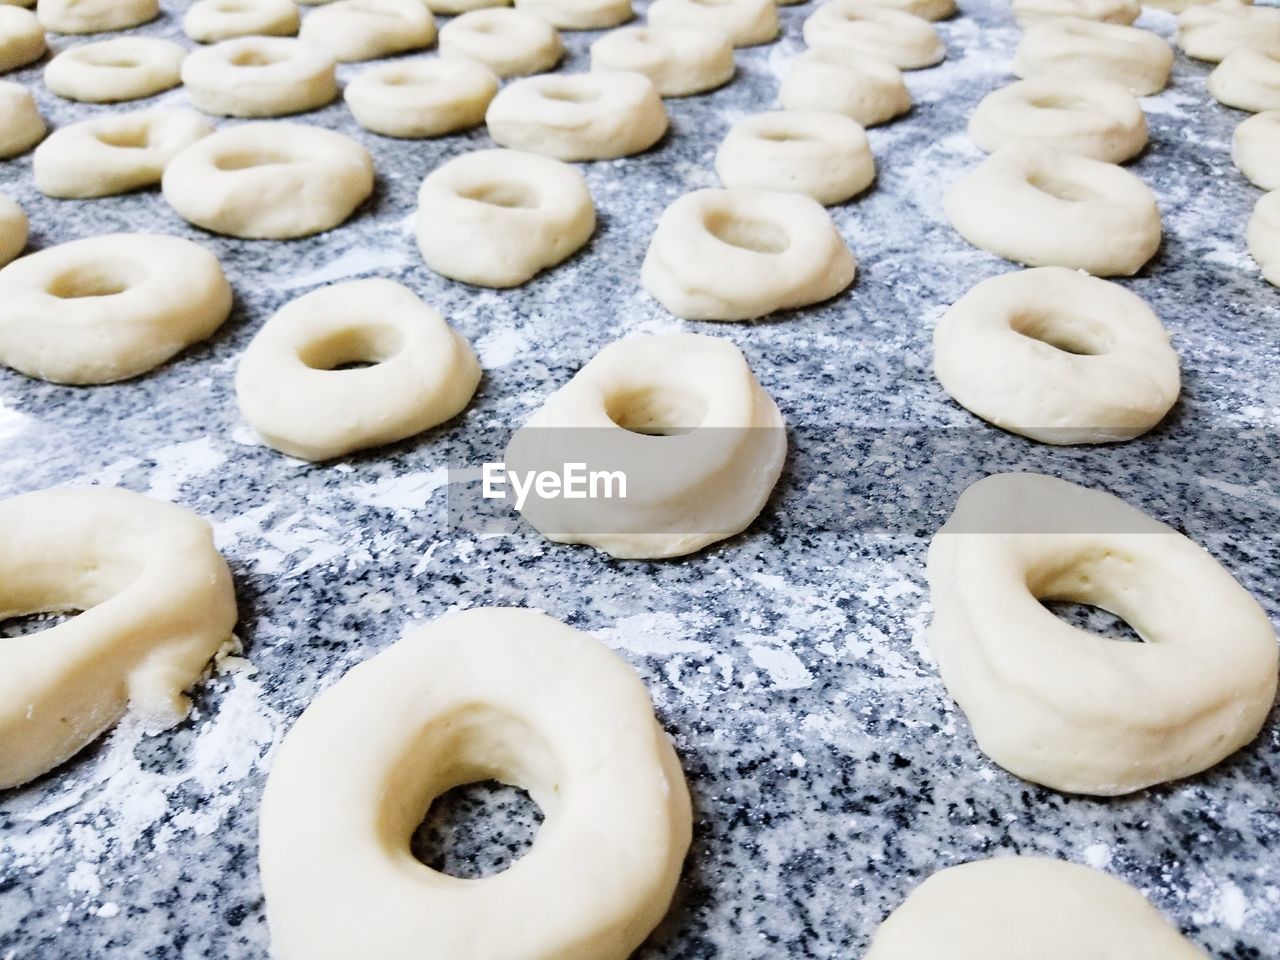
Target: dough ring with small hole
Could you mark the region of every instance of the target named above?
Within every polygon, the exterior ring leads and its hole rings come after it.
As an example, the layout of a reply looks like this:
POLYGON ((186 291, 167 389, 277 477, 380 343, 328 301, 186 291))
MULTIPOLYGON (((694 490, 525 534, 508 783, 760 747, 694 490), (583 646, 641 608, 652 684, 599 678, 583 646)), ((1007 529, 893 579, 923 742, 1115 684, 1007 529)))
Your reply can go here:
POLYGON ((584 176, 571 166, 550 158, 518 151, 496 149, 468 153, 447 162, 426 176, 418 195, 417 242, 428 267, 448 278, 482 286, 502 288, 520 285, 544 269, 562 262, 586 243, 595 229, 595 209, 584 176))
POLYGON ((166 201, 186 220, 209 231, 247 239, 291 239, 323 232, 343 223, 372 192, 375 174, 369 153, 356 141, 327 129, 289 122, 257 122, 224 128, 179 153, 167 166, 161 184, 166 201))
POLYGON ((29 227, 28 219, 20 206, 4 194, 0 194, 0 267, 7 265, 21 253, 26 245, 29 227))
POLYGON ((800 194, 739 188, 699 190, 677 199, 661 215, 642 267, 642 285, 669 311, 688 320, 747 320, 828 300, 847 288, 855 278, 856 262, 828 214, 818 202, 800 194))
POLYGON ((1261 50, 1245 47, 1230 52, 1207 78, 1207 89, 1221 104, 1252 112, 1280 110, 1280 55, 1273 55, 1261 50))
POLYGON ((1280 57, 1280 11, 1273 7, 1243 3, 1238 0, 1219 0, 1211 3, 1191 7, 1179 15, 1176 43, 1190 57, 1211 62, 1220 62, 1233 51, 1244 48, 1259 49, 1280 57))
POLYGON ((336 0, 307 15, 298 33, 301 41, 328 52, 341 62, 364 61, 427 48, 435 43, 437 33, 435 20, 430 8, 420 0, 336 0))
POLYGON ((149 22, 160 16, 160 6, 158 0, 41 0, 37 5, 37 16, 46 30, 63 34, 87 34, 129 29, 149 22))
POLYGON ((1274 286, 1280 286, 1280 191, 1266 193, 1256 204, 1247 225, 1246 235, 1248 251, 1262 271, 1264 278, 1274 286))
POLYGON ((846 48, 859 54, 885 59, 904 71, 934 66, 946 58, 946 49, 933 25, 926 20, 901 11, 880 6, 869 0, 828 0, 803 22, 803 37, 810 46, 828 44, 846 48))
POLYGON ((43 139, 47 131, 47 127, 27 89, 15 83, 0 80, 0 160, 24 153, 43 139))
POLYGON ((656 718, 646 689, 631 667, 599 641, 536 611, 479 607, 412 628, 397 643, 349 672, 308 706, 276 751, 260 813, 260 865, 273 956, 281 960, 399 960, 409 956, 466 960, 626 960, 668 912, 691 836, 691 806, 678 756, 656 718), (546 817, 530 851, 499 875, 463 880, 435 871, 412 857, 410 838, 435 798, 457 786, 490 779, 525 789, 546 817))
POLYGON ((935 616, 929 639, 946 688, 966 714, 981 749, 998 764, 1023 779, 1065 792, 1102 796, 1121 795, 1204 771, 1254 739, 1270 711, 1277 685, 1277 638, 1263 609, 1209 553, 1185 537, 1111 495, 1038 474, 1004 474, 987 477, 968 488, 930 546, 927 573, 935 616), (1099 636, 1061 621, 1040 602, 1053 600, 1094 605, 1127 621, 1144 641, 1135 644, 1099 636))
POLYGON ((558 542, 587 544, 621 559, 659 559, 686 555, 744 531, 762 511, 780 474, 786 451, 786 429, 779 409, 754 376, 740 350, 729 340, 694 333, 627 338, 607 346, 549 399, 512 438, 503 457, 507 473, 550 470, 561 473, 567 463, 582 464, 585 472, 625 477, 625 496, 570 499, 529 494, 516 508, 543 535, 558 542))
POLYGON ((398 61, 374 67, 360 74, 345 87, 344 98, 356 120, 364 128, 383 135, 401 138, 431 138, 484 124, 487 107, 500 87, 498 77, 481 63, 461 58, 436 58, 398 61))
POLYGON ((723 0, 709 3, 698 0, 653 0, 647 12, 648 24, 655 29, 690 28, 713 29, 726 35, 734 47, 748 47, 772 42, 779 34, 779 23, 776 4, 771 0, 723 0))
POLYGON ((563 56, 564 50, 562 39, 557 31, 535 14, 506 8, 494 8, 465 13, 452 20, 441 29, 439 40, 440 57, 448 59, 459 58, 474 60, 486 66, 501 78, 532 75, 553 69, 563 56))
POLYGON ((780 85, 779 104, 788 110, 840 113, 865 127, 884 123, 911 110, 912 101, 899 69, 887 61, 871 56, 862 56, 846 48, 821 45, 812 47, 796 58, 780 85))
POLYGON ((196 108, 213 115, 249 118, 276 117, 313 110, 326 105, 337 97, 334 59, 327 53, 295 39, 253 36, 224 41, 189 53, 182 65, 182 79, 192 103, 196 108))
POLYGON ((722 86, 732 80, 735 70, 733 48, 726 36, 719 31, 694 28, 624 28, 609 33, 591 45, 591 62, 593 71, 633 71, 648 76, 662 97, 680 97, 705 92, 722 86))
POLYGON ((999 427, 1050 444, 1102 443, 1129 440, 1154 427, 1175 403, 1180 390, 1179 362, 1166 329, 1142 299, 1116 284, 1061 267, 1041 267, 995 276, 976 285, 942 316, 934 332, 934 372, 944 389, 965 408, 999 427))
POLYGON ((43 56, 47 48, 45 33, 35 15, 29 11, 18 7, 0 6, 0 74, 35 62, 43 56))
POLYGON ((1164 39, 1148 30, 1078 19, 1059 19, 1036 24, 1025 32, 1015 54, 1014 73, 1023 79, 1046 75, 1105 80, 1120 84, 1137 96, 1153 95, 1163 90, 1168 83, 1173 61, 1173 51, 1164 39))
POLYGON ((1137 19, 1141 11, 1140 5, 1134 0, 1013 0, 1012 7, 1016 23, 1024 29, 1045 22, 1064 19, 1083 20, 1128 26, 1137 19))
POLYGON ((1232 157, 1234 164, 1251 182, 1265 190, 1274 190, 1280 187, 1280 110, 1258 113, 1237 125, 1233 138, 1232 157))
POLYGON ((317 462, 405 439, 451 419, 465 408, 480 381, 480 369, 468 342, 447 324, 442 316, 400 283, 383 279, 361 279, 320 288, 288 303, 263 325, 241 357, 236 377, 236 391, 241 412, 270 447, 292 456, 317 462), (340 369, 350 364, 371 364, 362 368, 340 369))
POLYGON ((606 29, 618 26, 631 20, 634 16, 631 0, 515 0, 516 8, 539 16, 554 27, 567 30, 587 30, 606 29))
POLYGON ((153 37, 123 36, 72 47, 55 56, 44 68, 44 81, 49 90, 67 99, 90 103, 113 103, 148 97, 180 85, 185 49, 177 43, 153 37))
POLYGON ((203 43, 209 43, 247 36, 295 36, 301 23, 297 5, 291 0, 197 0, 187 11, 183 20, 184 33, 192 40, 203 43))

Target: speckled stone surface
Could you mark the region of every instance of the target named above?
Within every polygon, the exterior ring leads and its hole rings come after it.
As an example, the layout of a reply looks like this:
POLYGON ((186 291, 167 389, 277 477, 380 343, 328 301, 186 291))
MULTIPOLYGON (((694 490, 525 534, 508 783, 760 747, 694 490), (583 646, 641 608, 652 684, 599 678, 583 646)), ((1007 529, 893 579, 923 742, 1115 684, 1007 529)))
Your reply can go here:
MULTIPOLYGON (((0 957, 264 958, 269 939, 255 863, 257 807, 275 744, 318 691, 393 642, 409 621, 483 603, 535 606, 605 639, 640 671, 683 760, 696 807, 695 839, 675 908, 639 957, 844 958, 861 956, 881 919, 933 870, 980 856, 1032 851, 1096 865, 1136 885, 1214 957, 1280 957, 1280 730, 1274 717, 1256 743, 1205 775, 1113 801, 1062 796, 1019 781, 984 759, 937 677, 924 639, 931 612, 922 569, 928 540, 967 483, 995 469, 1038 468, 1115 492, 1185 530, 1219 557, 1278 620, 1280 477, 1273 454, 1280 413, 1280 303, 1244 250, 1244 222, 1259 194, 1229 164, 1230 131, 1243 115, 1216 105, 1203 88, 1207 67, 1178 56, 1173 87, 1145 102, 1153 144, 1130 168, 1156 189, 1165 223, 1163 250, 1127 287, 1146 297, 1171 329, 1184 363, 1184 396, 1162 427, 1123 448, 1051 450, 983 425, 952 403, 930 376, 930 331, 941 310, 976 282, 1011 266, 969 246, 944 222, 943 189, 981 156, 964 135, 966 117, 985 93, 1006 82, 1018 34, 1004 4, 962 0, 962 17, 940 25, 950 56, 940 67, 907 75, 917 106, 906 118, 870 132, 880 177, 869 194, 832 212, 861 263, 855 287, 829 304, 749 325, 687 324, 669 316, 639 288, 638 268, 662 207, 686 190, 713 185, 712 154, 731 121, 771 105, 812 4, 782 8, 783 40, 738 54, 738 80, 710 96, 668 102, 674 128, 655 150, 627 160, 583 165, 599 209, 600 229, 582 254, 516 291, 482 291, 438 278, 423 267, 410 234, 415 192, 424 174, 446 159, 490 144, 483 130, 435 141, 398 143, 359 131, 341 103, 301 118, 358 137, 376 157, 378 190, 348 224, 320 237, 283 244, 219 239, 186 226, 155 192, 84 202, 46 200, 32 188, 30 155, 0 164, 0 186, 28 210, 34 248, 113 230, 152 230, 193 238, 219 253, 237 294, 233 318, 211 339, 141 379, 83 390, 49 385, 0 369, 0 494, 70 483, 116 484, 181 503, 209 518, 235 575, 248 668, 220 672, 198 686, 190 721, 152 738, 128 721, 44 779, 0 796, 0 957), (791 458, 772 502, 748 534, 676 563, 624 563, 529 535, 485 536, 449 524, 447 469, 470 467, 603 345, 630 333, 696 329, 738 342, 792 426, 791 458), (238 415, 232 386, 237 356, 275 308, 320 284, 357 276, 393 276, 417 290, 477 346, 486 379, 460 419, 408 442, 325 466, 300 464, 261 446, 238 415)), ((460 872, 484 872, 534 835, 531 809, 512 791, 473 791, 453 808, 484 808, 489 819, 434 824, 416 845, 460 872)), ((116 109, 67 104, 42 89, 38 66, 8 76, 30 86, 53 126, 116 109)), ((586 69, 589 34, 568 34, 568 70, 586 69)), ((177 35, 176 3, 142 34, 177 35)), ((1147 12, 1139 24, 1171 36, 1172 17, 1147 12)), ((180 89, 153 102, 183 104, 180 89)))

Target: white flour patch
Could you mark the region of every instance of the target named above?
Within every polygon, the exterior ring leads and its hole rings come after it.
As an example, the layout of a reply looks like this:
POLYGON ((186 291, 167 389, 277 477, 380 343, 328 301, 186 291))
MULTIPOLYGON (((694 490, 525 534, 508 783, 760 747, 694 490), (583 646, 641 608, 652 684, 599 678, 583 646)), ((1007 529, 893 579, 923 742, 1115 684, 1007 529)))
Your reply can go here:
POLYGON ((441 465, 425 473, 412 473, 401 476, 382 478, 372 483, 362 483, 353 487, 351 496, 359 502, 371 506, 390 509, 416 511, 424 509, 434 492, 449 483, 449 470, 441 465))
POLYGON ((488 370, 502 367, 511 363, 529 348, 529 340, 525 334, 515 328, 505 327, 490 332, 479 339, 475 345, 482 369, 488 370))
POLYGON ((691 654, 710 655, 713 651, 708 644, 688 638, 697 632, 680 615, 663 612, 637 614, 619 619, 609 628, 595 630, 594 634, 613 649, 626 651, 640 656, 665 656, 677 654, 691 654))
POLYGON ((156 498, 173 502, 180 501, 183 488, 191 481, 204 479, 224 464, 227 457, 216 447, 212 438, 206 436, 195 440, 178 443, 160 448, 151 456, 157 465, 149 483, 148 493, 156 498))
POLYGON ((786 640, 796 638, 788 630, 785 640, 783 636, 773 637, 750 634, 741 635, 739 639, 747 645, 750 658, 756 667, 767 674, 773 687, 780 690, 799 689, 811 686, 814 681, 813 676, 786 640))
POLYGON ((311 271, 286 277, 279 284, 279 290, 293 290, 315 287, 341 280, 395 271, 413 262, 408 250, 404 246, 393 244, 378 245, 363 245, 354 247, 328 263, 311 271))

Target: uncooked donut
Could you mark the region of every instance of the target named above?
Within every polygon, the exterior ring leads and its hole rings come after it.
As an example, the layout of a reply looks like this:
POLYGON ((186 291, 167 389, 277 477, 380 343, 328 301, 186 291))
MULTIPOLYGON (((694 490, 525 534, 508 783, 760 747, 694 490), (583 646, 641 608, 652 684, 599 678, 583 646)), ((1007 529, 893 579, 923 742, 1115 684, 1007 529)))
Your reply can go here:
POLYGON ((86 34, 128 29, 149 22, 160 15, 159 0, 40 0, 37 6, 37 15, 42 25, 49 31, 65 34, 86 34))
POLYGON ((720 87, 732 79, 735 69, 733 48, 726 35, 716 30, 693 28, 624 28, 609 33, 591 45, 591 62, 593 71, 634 71, 648 76, 662 97, 679 97, 700 93, 720 87))
POLYGON ((124 36, 69 48, 53 58, 44 69, 45 84, 51 91, 67 99, 91 103, 110 103, 145 98, 179 85, 185 51, 178 43, 152 37, 124 36))
POLYGON ((830 299, 853 283, 857 263, 828 214, 816 200, 798 194, 748 189, 706 189, 687 194, 670 205, 660 218, 642 266, 642 281, 646 289, 671 312, 686 319, 731 321, 755 319, 780 310, 792 309, 830 299))
POLYGON ((1256 204, 1247 225, 1247 244, 1249 253, 1261 269, 1264 279, 1275 286, 1280 286, 1280 192, 1271 192, 1264 195, 1256 204))
POLYGON ((1280 11, 1273 7, 1252 5, 1235 0, 1217 0, 1212 3, 1190 7, 1178 17, 1177 43, 1188 56, 1211 62, 1219 62, 1235 50, 1243 48, 1260 49, 1280 56, 1280 11))
POLYGON ((189 53, 182 65, 182 78, 193 106, 212 115, 251 118, 283 116, 313 110, 332 102, 337 96, 334 59, 330 54, 295 39, 251 36, 224 41, 189 53))
POLYGON ((1280 187, 1280 111, 1265 111, 1243 121, 1237 126, 1233 137, 1232 158, 1236 166, 1251 182, 1265 190, 1274 190, 1280 187))
POLYGON ((299 37, 303 42, 327 51, 341 62, 363 61, 430 47, 436 41, 436 26, 432 11, 420 0, 338 0, 308 14, 300 28, 299 37))
POLYGON ((887 60, 901 69, 918 69, 935 65, 945 58, 946 50, 934 27, 928 21, 904 12, 880 6, 869 0, 828 0, 803 22, 803 37, 810 46, 831 45, 847 48, 859 54, 887 60))
POLYGON ((1018 77, 1028 78, 1046 75, 1106 80, 1120 84, 1137 96, 1153 95, 1164 89, 1168 82, 1173 60, 1173 52, 1167 42, 1150 31, 1113 24, 1074 19, 1060 19, 1037 24, 1027 30, 1015 53, 1014 72, 1018 77))
POLYGON ((1227 106, 1254 112, 1280 109, 1280 57, 1250 47, 1241 47, 1229 53, 1207 78, 1208 91, 1220 102, 1227 106))
POLYGON ((564 48, 559 33, 537 15, 513 9, 499 8, 478 10, 457 16, 441 29, 439 39, 439 55, 444 58, 468 58, 483 64, 501 78, 531 75, 553 69, 563 56, 564 48))
POLYGON ((1024 28, 1048 21, 1062 19, 1078 19, 1128 26, 1138 18, 1141 8, 1135 0, 1013 0, 1012 7, 1017 24, 1024 28))
POLYGON ((4 194, 0 194, 0 267, 4 266, 17 257, 24 250, 28 237, 28 220, 21 207, 4 194))
POLYGON ((434 137, 484 124, 487 107, 500 87, 498 77, 481 63, 465 58, 404 60, 374 67, 360 74, 348 84, 344 92, 345 101, 362 128, 388 136, 406 138, 434 137))
POLYGON ((656 28, 696 28, 717 30, 727 36, 734 47, 747 47, 771 42, 779 35, 779 24, 776 6, 773 0, 653 0, 647 11, 647 19, 650 26, 656 28))
POLYGON ((309 705, 275 753, 260 814, 260 865, 273 958, 285 960, 355 957, 389 960, 429 954, 454 960, 548 960, 571 957, 626 960, 668 911, 691 839, 692 811, 679 761, 634 670, 602 643, 539 612, 480 607, 408 630, 401 641, 354 668, 309 705), (410 855, 410 838, 435 798, 455 787, 489 778, 525 789, 546 817, 528 854, 497 876, 463 880, 434 871, 410 855))
POLYGON ((516 8, 538 15, 555 28, 573 30, 590 30, 611 28, 627 22, 635 16, 630 0, 515 0, 516 8))
POLYGON ((197 0, 187 11, 183 20, 183 30, 190 39, 203 43, 215 42, 246 36, 292 36, 297 34, 300 24, 299 10, 293 0, 197 0))
POLYGON ((44 30, 34 14, 27 10, 11 6, 0 6, 0 73, 10 71, 34 62, 43 56, 47 48, 44 30))
POLYGON ((832 112, 844 115, 864 126, 872 126, 886 122, 909 111, 912 103, 900 70, 889 62, 870 56, 862 56, 846 48, 820 45, 812 47, 797 58, 781 84, 779 103, 788 110, 832 112))
POLYGON ((467 407, 482 374, 469 344, 434 310, 403 285, 386 279, 361 279, 320 288, 288 303, 266 322, 241 356, 235 382, 240 411, 270 447, 295 457, 318 462, 410 437, 450 419, 467 407), (363 368, 339 369, 351 363, 372 364, 363 368))
POLYGON ((25 152, 44 138, 47 128, 29 92, 24 87, 12 82, 0 81, 0 159, 5 159, 25 152))

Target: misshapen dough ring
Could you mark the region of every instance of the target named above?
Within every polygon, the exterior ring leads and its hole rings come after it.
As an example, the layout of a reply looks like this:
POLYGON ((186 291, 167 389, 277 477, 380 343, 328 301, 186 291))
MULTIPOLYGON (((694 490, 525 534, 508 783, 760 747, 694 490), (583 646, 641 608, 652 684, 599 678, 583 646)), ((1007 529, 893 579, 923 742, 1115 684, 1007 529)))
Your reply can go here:
POLYGON ((295 36, 300 26, 300 15, 294 0, 197 0, 187 11, 183 20, 183 30, 190 39, 203 43, 216 42, 246 36, 295 36))
POLYGON ((931 23, 908 13, 880 6, 869 0, 828 0, 804 21, 803 37, 810 46, 831 45, 847 48, 860 54, 887 60, 901 69, 910 70, 932 66, 945 59, 946 49, 931 23))
POLYGON ((1130 440, 1155 426, 1173 405, 1180 391, 1179 359, 1170 345, 1170 335, 1150 308, 1137 296, 1115 284, 1061 267, 1043 267, 996 276, 977 284, 943 315, 934 332, 934 372, 945 391, 971 412, 1004 429, 1050 444, 1102 443, 1130 440))
POLYGON ((534 13, 497 7, 465 13, 452 20, 441 29, 439 39, 440 56, 444 58, 466 58, 480 62, 502 78, 530 75, 550 70, 560 61, 564 52, 563 42, 558 32, 534 13))
POLYGON ((590 636, 530 610, 480 607, 408 631, 400 642, 355 668, 312 702, 279 746, 264 794, 260 822, 260 864, 273 956, 281 960, 336 960, 343 957, 394 960, 425 955, 461 960, 556 960, 573 957, 625 960, 653 929, 669 908, 691 837, 691 806, 678 758, 654 715, 646 689, 626 662, 590 636), (434 799, 454 787, 488 778, 522 787, 546 816, 532 849, 502 873, 465 881, 434 871, 412 857, 409 840, 434 799))
POLYGON ((786 432, 781 413, 754 376, 740 350, 726 339, 692 334, 635 337, 613 343, 596 355, 571 381, 555 393, 513 437, 503 457, 508 471, 562 469, 564 463, 584 463, 587 470, 620 471, 626 478, 626 498, 559 499, 531 496, 519 508, 527 521, 553 541, 587 544, 622 559, 656 559, 686 555, 747 529, 765 505, 786 457, 786 432))
POLYGON ((21 253, 27 242, 29 225, 27 217, 21 207, 4 194, 0 194, 0 267, 5 266, 21 253))
POLYGON ((160 8, 158 0, 40 0, 37 6, 37 15, 42 25, 49 31, 65 34, 87 34, 127 29, 147 23, 159 16, 160 8))
POLYGON ((716 30, 692 28, 624 28, 607 34, 591 45, 591 64, 594 71, 633 71, 648 76, 662 97, 680 97, 705 92, 722 86, 733 78, 735 67, 733 48, 726 35, 716 30))
POLYGON ((1022 78, 1050 75, 1106 80, 1120 84, 1137 96, 1153 95, 1164 89, 1168 82, 1174 55, 1168 43, 1156 34, 1137 28, 1077 19, 1059 19, 1034 25, 1026 31, 1015 53, 1013 73, 1022 78))
POLYGON ((1237 49, 1228 54, 1207 78, 1208 91, 1222 104, 1251 112, 1259 112, 1280 109, 1280 56, 1246 47, 1237 49))
POLYGON ((1272 192, 1263 196, 1257 203, 1247 225, 1247 244, 1250 255, 1258 264, 1266 281, 1275 286, 1280 286, 1280 192, 1272 192))
POLYGON ((191 52, 182 64, 182 78, 193 106, 212 115, 252 118, 284 116, 316 109, 333 101, 337 96, 334 58, 329 54, 295 39, 257 36, 228 40, 191 52))
POLYGON ((303 20, 298 37, 306 43, 327 51, 341 62, 355 62, 385 57, 409 51, 426 49, 435 43, 437 31, 433 13, 421 0, 338 0, 313 11, 303 20))
POLYGON ((1079 19, 1128 26, 1138 18, 1142 7, 1134 0, 1013 0, 1012 6, 1016 23, 1024 28, 1049 21, 1064 19, 1079 19))
POLYGON ((385 279, 364 279, 323 287, 292 301, 267 321, 242 355, 236 375, 236 391, 241 412, 270 446, 294 457, 319 461, 405 439, 450 419, 467 406, 480 379, 480 369, 470 346, 442 317, 406 287, 385 279), (352 362, 373 364, 363 368, 337 369, 352 362))
POLYGON ((228 317, 233 297, 218 260, 200 245, 175 237, 136 232, 87 238, 44 249, 16 260, 0 271, 0 362, 31 377, 58 383, 85 385, 115 382, 146 373, 190 345, 211 335, 228 317))
POLYGON ((186 50, 177 43, 153 37, 123 36, 69 48, 56 56, 44 68, 45 85, 53 92, 67 99, 91 103, 110 103, 145 98, 179 85, 186 50))
POLYGON ((360 74, 348 84, 344 92, 345 101, 362 128, 388 136, 406 138, 434 137, 484 124, 487 107, 499 88, 499 79, 484 65, 466 58, 439 58, 401 61, 374 67, 360 74))
POLYGON ((884 123, 910 110, 912 102, 900 70, 891 63, 872 56, 860 56, 846 48, 818 45, 798 56, 780 86, 779 101, 786 110, 832 112, 847 116, 865 127, 884 123))
POLYGON ((653 0, 647 12, 648 24, 655 28, 696 28, 717 30, 727 36, 734 47, 746 47, 772 42, 780 32, 776 6, 773 0, 653 0))
POLYGON ((635 16, 630 0, 515 0, 516 7, 539 16, 554 27, 570 30, 584 30, 605 29, 618 26, 631 20, 635 16))
POLYGON ((0 74, 34 62, 44 55, 47 48, 44 30, 34 14, 18 7, 0 5, 0 74))
POLYGON ((1274 190, 1280 187, 1280 110, 1259 113, 1243 121, 1237 126, 1233 137, 1232 158, 1235 165, 1251 182, 1265 190, 1274 190))
POLYGON ((1188 56, 1211 62, 1219 62, 1236 49, 1247 48, 1259 49, 1280 56, 1280 11, 1272 7, 1251 5, 1235 0, 1217 0, 1217 2, 1191 7, 1178 17, 1177 44, 1188 56))
POLYGON ((47 128, 29 92, 18 84, 0 80, 0 159, 5 159, 25 152, 44 138, 47 128))
POLYGON ((426 264, 434 271, 452 279, 487 287, 512 287, 524 283, 540 271, 563 261, 587 242, 596 226, 594 205, 584 177, 576 169, 551 158, 509 150, 485 150, 462 155, 442 165, 425 178, 418 196, 417 240, 426 264))

